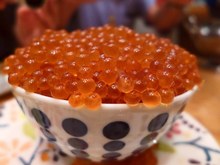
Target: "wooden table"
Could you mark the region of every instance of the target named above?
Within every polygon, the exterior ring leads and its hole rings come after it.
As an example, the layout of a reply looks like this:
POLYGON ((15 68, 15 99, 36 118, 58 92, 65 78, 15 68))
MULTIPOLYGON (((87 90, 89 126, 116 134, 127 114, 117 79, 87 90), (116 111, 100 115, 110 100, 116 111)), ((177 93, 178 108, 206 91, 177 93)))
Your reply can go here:
MULTIPOLYGON (((203 69, 201 69, 201 73, 203 78, 205 81, 203 85, 198 91, 191 99, 187 105, 185 109, 190 114, 199 121, 211 132, 218 142, 220 145, 220 73, 215 72, 211 70, 203 69)), ((3 97, 0 97, 0 104, 5 101, 13 97, 11 94, 9 94, 3 97)))
POLYGON ((215 137, 219 144, 220 144, 220 72, 218 73, 212 70, 202 69, 201 67, 201 71, 202 77, 205 80, 203 85, 202 86, 198 91, 192 98, 187 105, 185 111, 189 112, 192 116, 202 123, 212 134, 215 137))

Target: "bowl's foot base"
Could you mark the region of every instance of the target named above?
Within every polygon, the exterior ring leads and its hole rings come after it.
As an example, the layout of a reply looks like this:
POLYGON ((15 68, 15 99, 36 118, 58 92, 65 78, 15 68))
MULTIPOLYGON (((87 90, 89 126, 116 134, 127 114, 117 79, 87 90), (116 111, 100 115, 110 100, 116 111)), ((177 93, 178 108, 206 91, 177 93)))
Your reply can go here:
POLYGON ((136 156, 132 156, 126 159, 121 161, 111 160, 101 162, 97 163, 98 162, 92 162, 88 160, 82 159, 75 159, 72 165, 157 165, 157 159, 154 151, 156 146, 152 146, 152 147, 141 153, 136 156))

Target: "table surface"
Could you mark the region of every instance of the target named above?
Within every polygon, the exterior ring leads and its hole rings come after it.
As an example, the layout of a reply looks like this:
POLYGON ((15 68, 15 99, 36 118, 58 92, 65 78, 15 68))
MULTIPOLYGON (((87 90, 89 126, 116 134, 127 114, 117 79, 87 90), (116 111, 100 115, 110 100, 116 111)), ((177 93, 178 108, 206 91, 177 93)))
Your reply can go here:
MULTIPOLYGON (((185 109, 185 111, 189 113, 207 128, 215 138, 220 145, 220 73, 212 70, 204 69, 201 68, 201 73, 204 80, 204 84, 199 89, 196 93, 190 100, 187 105, 185 109)), ((8 94, 0 97, 0 104, 5 101, 13 97, 12 94, 8 94)))

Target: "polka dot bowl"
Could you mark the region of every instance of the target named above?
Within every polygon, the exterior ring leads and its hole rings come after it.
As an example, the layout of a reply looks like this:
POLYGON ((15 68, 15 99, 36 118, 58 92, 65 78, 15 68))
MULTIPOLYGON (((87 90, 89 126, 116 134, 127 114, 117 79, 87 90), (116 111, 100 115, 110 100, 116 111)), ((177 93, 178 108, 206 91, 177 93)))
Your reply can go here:
POLYGON ((37 94, 25 92, 22 88, 17 87, 13 87, 13 92, 16 97, 19 104, 26 115, 39 129, 41 132, 43 137, 50 141, 55 143, 67 154, 74 157, 86 158, 95 161, 114 159, 120 160, 143 151, 155 143, 171 126, 176 117, 183 109, 187 101, 197 89, 196 87, 193 89, 185 93, 174 98, 174 101, 168 105, 161 105, 154 108, 148 108, 141 104, 131 107, 125 104, 102 104, 99 110, 93 111, 84 108, 74 109, 69 105, 68 101, 55 99, 37 94))

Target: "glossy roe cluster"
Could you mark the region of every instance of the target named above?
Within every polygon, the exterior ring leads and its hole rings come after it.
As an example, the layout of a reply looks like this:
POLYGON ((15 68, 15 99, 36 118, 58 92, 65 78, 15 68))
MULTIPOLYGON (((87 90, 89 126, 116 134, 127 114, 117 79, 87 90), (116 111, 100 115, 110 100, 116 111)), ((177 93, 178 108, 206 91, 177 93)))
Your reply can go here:
POLYGON ((101 103, 126 103, 130 105, 135 105, 142 102, 147 106, 156 106, 162 103, 167 104, 171 103, 174 97, 192 89, 195 85, 200 83, 201 79, 198 71, 197 60, 194 55, 175 45, 166 39, 159 39, 152 34, 139 34, 126 27, 114 27, 106 25, 105 27, 92 28, 82 31, 79 30, 69 33, 65 31, 56 31, 48 30, 39 38, 34 39, 32 43, 26 47, 17 49, 14 54, 9 56, 5 61, 4 66, 4 73, 8 74, 8 79, 10 84, 24 88, 26 91, 38 93, 43 95, 61 99, 69 100, 69 103, 74 107, 79 107, 84 105, 90 109, 97 109, 101 103))

